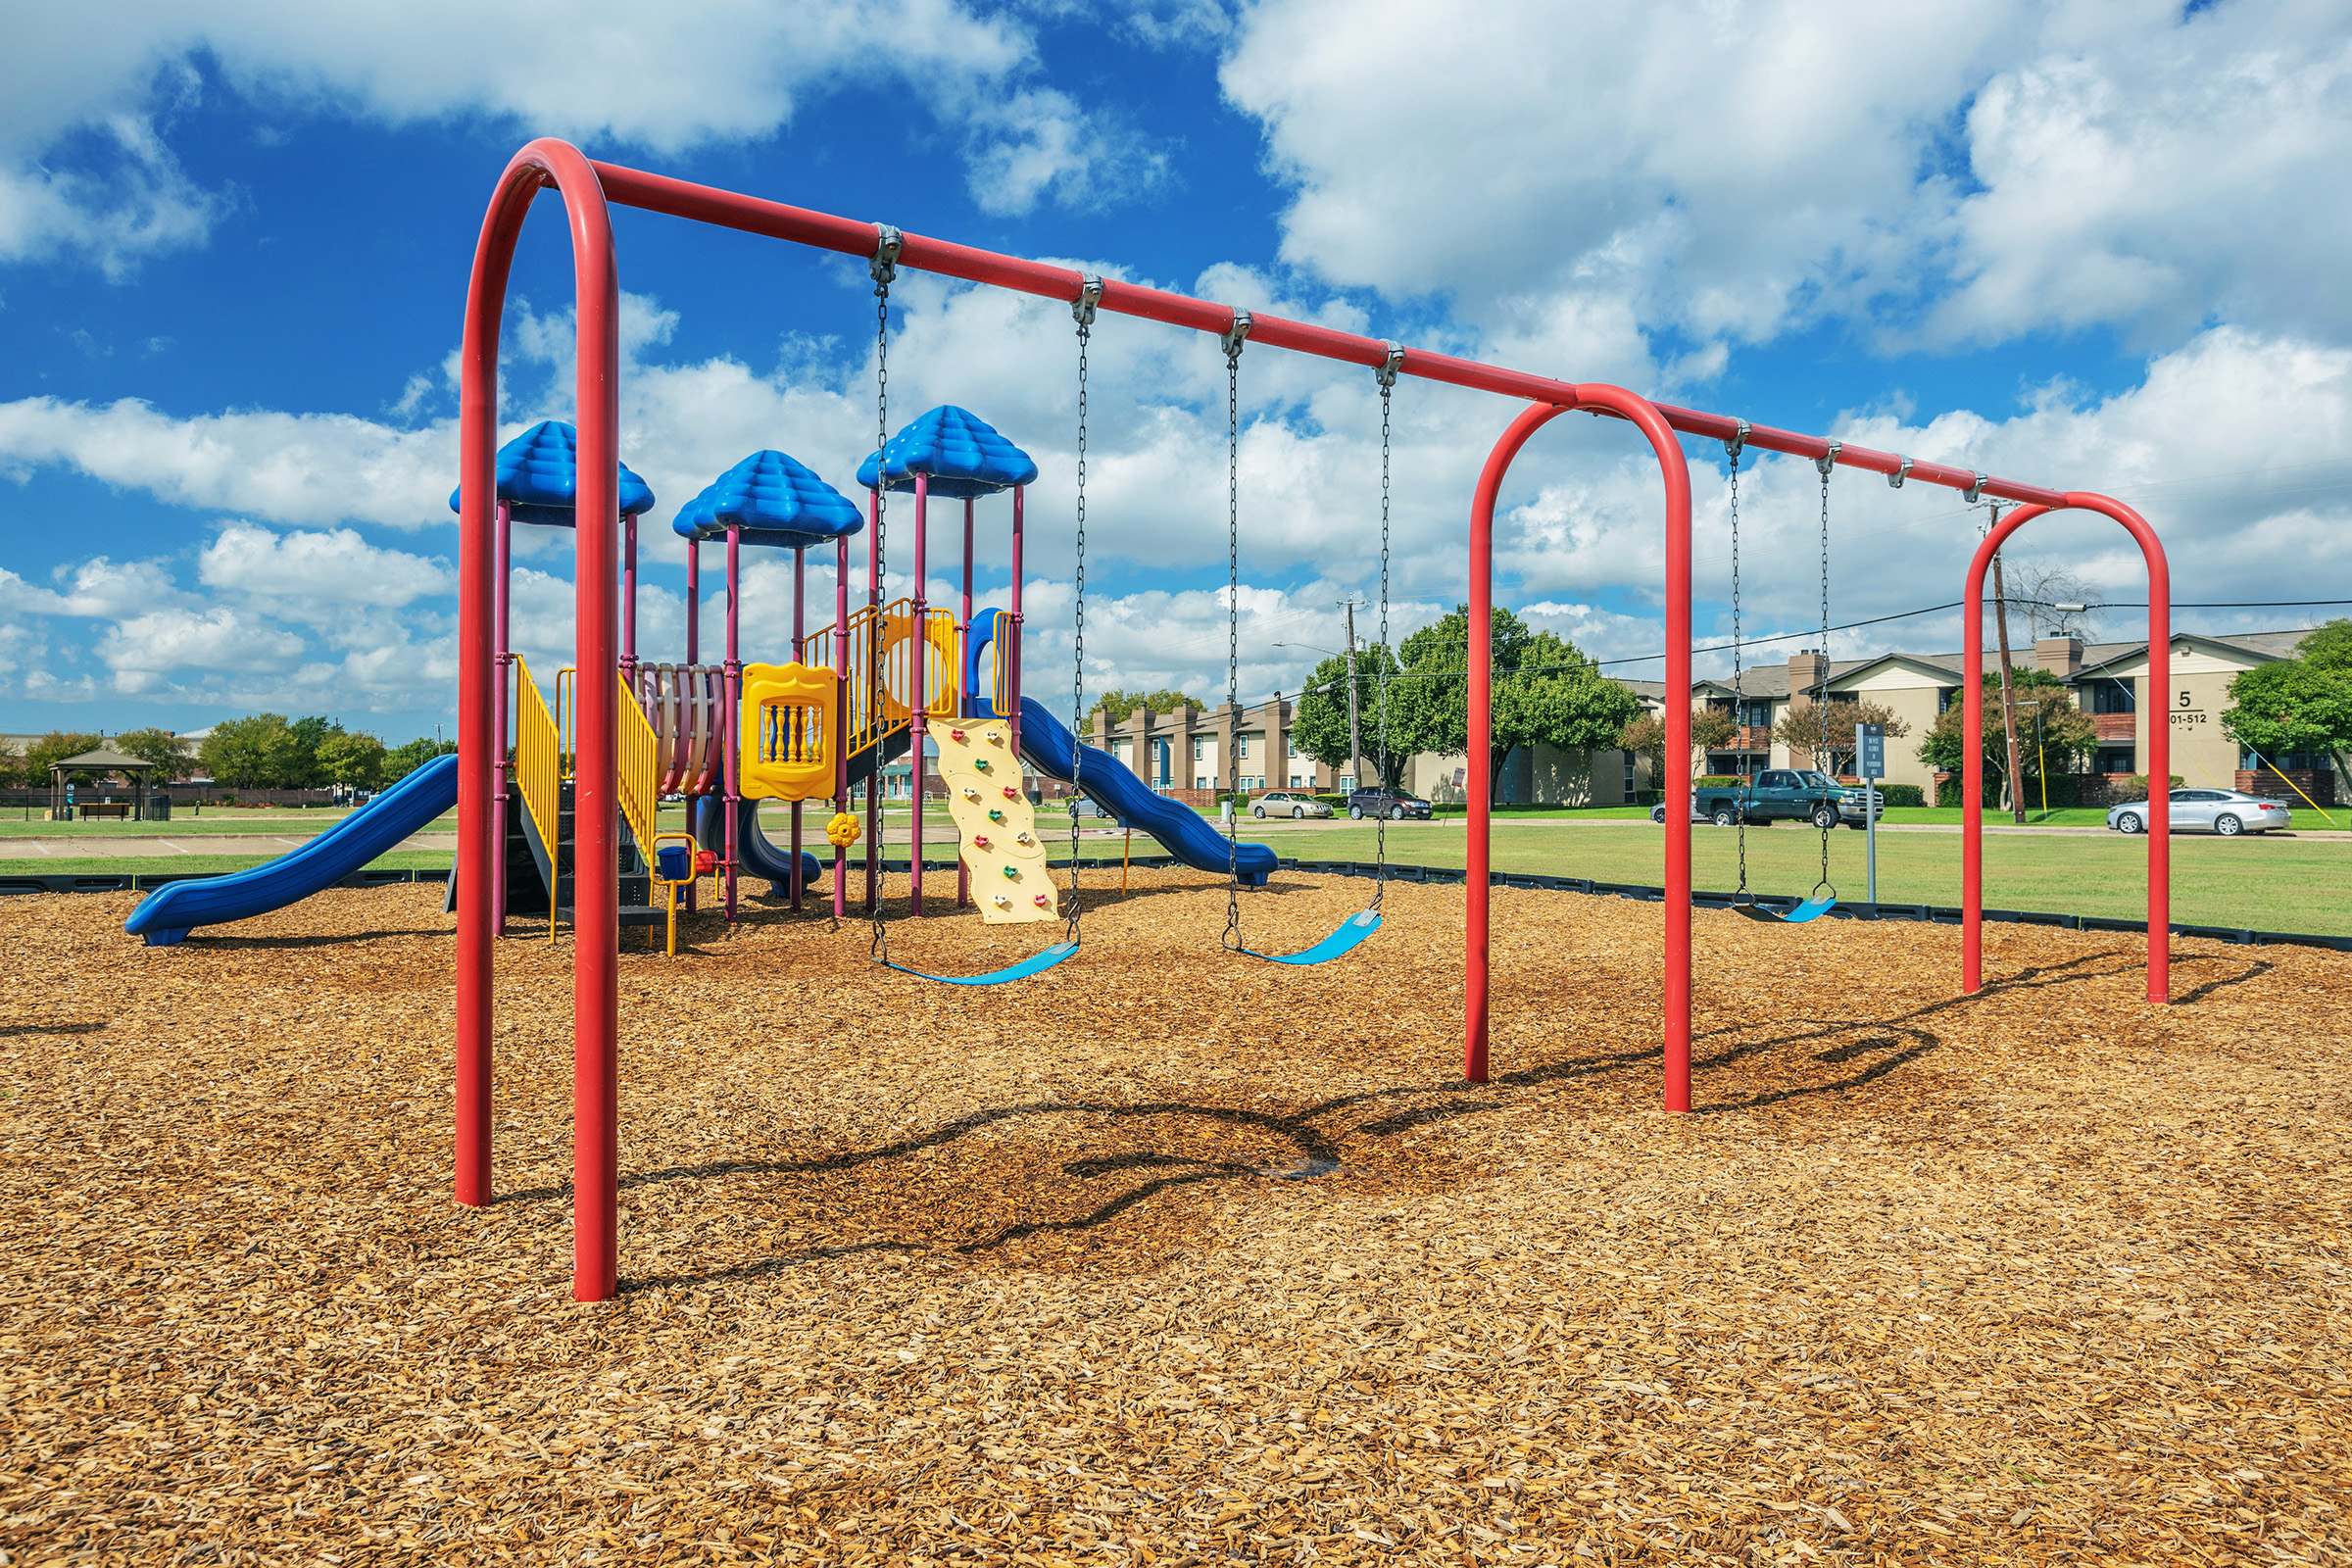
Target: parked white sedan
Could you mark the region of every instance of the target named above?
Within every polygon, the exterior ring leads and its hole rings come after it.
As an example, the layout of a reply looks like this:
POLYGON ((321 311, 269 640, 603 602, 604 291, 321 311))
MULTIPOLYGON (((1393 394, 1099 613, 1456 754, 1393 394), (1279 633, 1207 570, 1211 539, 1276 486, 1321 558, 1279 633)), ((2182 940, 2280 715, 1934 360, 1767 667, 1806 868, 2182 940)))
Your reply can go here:
MULTIPOLYGON (((2173 831, 2209 831, 2224 836, 2281 829, 2291 826, 2291 811, 2279 802, 2236 791, 2205 789, 2178 789, 2169 793, 2169 824, 2173 831)), ((2108 828, 2127 834, 2144 833, 2151 817, 2150 803, 2144 800, 2116 806, 2106 815, 2108 828)))
POLYGON ((1333 813, 1330 806, 1308 795, 1289 792, 1270 792, 1257 798, 1250 807, 1253 817, 1288 816, 1298 820, 1312 817, 1330 817, 1333 813))

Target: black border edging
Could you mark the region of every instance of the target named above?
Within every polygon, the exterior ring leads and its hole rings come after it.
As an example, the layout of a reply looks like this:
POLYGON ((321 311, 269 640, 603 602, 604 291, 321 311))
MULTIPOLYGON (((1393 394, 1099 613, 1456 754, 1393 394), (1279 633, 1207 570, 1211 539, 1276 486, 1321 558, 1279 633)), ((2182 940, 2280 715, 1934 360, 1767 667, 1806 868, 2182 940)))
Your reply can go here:
MULTIPOLYGON (((59 874, 0 875, 0 896, 47 893, 150 891, 169 884, 221 873, 59 874)), ((1664 903, 1664 888, 1527 873, 1490 872, 1490 886, 1664 903)), ((2244 946, 2297 946, 2352 954, 2352 938, 2177 923, 2170 927, 2172 935, 2244 946)), ((2142 933, 2145 922, 2114 917, 1987 908, 1982 912, 1985 922, 2045 926, 2080 932, 2142 933)), ((1831 919, 1896 920, 1951 925, 1962 923, 1962 910, 1952 906, 1862 903, 1840 900, 1826 912, 1831 919)), ((448 882, 451 872, 437 869, 368 868, 334 885, 349 888, 448 882)), ((1278 859, 1278 868, 1311 874, 1375 878, 1381 868, 1374 862, 1303 859, 1278 859)), ((1468 872, 1455 868, 1389 865, 1390 879, 1428 885, 1463 885, 1468 872)), ((1169 869, 1181 864, 1173 855, 1087 858, 1074 862, 1080 869, 1169 869)), ((1691 896, 1694 908, 1728 909, 1736 894, 1694 889, 1691 896)), ((1760 906, 1785 911, 1800 902, 1796 897, 1766 895, 1754 899, 1760 906)), ((956 871, 959 861, 924 859, 925 871, 956 871)), ((884 872, 906 873, 909 860, 882 860, 884 872)))

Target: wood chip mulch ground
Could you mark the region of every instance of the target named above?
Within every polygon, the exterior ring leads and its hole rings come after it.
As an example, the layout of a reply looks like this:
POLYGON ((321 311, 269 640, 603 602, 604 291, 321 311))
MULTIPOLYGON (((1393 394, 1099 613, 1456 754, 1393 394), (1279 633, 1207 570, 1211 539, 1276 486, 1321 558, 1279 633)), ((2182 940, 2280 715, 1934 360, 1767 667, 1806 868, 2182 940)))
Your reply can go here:
MULTIPOLYGON (((935 987, 870 965, 867 930, 755 900, 735 935, 698 916, 689 955, 622 959, 622 1299, 578 1307, 569 1298, 569 947, 522 937, 500 947, 498 1202, 474 1211, 450 1202, 450 925, 431 887, 338 892, 152 951, 120 933, 129 895, 0 900, 0 1561, 56 1563, 2342 1563, 2352 1558, 2348 1073, 2352 1068, 2352 957, 2180 942, 2174 1007, 2149 1006, 2133 939, 2006 927, 1988 932, 1988 993, 1956 1000, 1957 931, 1905 923, 1770 927, 1700 913, 1698 1115, 1668 1119, 1658 1107, 1658 906, 1497 890, 1495 1083, 1460 1081, 1460 889, 1392 887, 1386 930, 1326 968, 1283 970, 1220 953, 1226 895, 1210 878, 1136 872, 1123 902, 1095 893, 1081 956, 1034 982, 983 992, 935 987)), ((1365 882, 1287 876, 1244 906, 1253 940, 1302 948, 1363 901, 1365 882)), ((1054 935, 940 914, 893 928, 901 960, 975 972, 1054 935)))

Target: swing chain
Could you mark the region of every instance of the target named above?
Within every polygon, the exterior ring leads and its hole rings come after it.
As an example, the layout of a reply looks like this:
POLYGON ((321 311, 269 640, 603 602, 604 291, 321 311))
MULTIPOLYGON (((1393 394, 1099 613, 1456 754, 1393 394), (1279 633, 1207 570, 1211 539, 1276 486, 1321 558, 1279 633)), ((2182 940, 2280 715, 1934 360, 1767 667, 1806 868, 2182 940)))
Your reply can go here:
POLYGON ((1084 715, 1083 649, 1085 611, 1087 441, 1089 402, 1089 350, 1092 328, 1102 290, 1102 278, 1087 273, 1072 308, 1078 346, 1078 378, 1076 469, 1072 759, 1069 805, 1070 854, 1066 941, 1078 942, 1082 907, 1078 883, 1080 837, 1079 807, 1084 749, 1080 730, 1084 715))
POLYGON ((1227 769, 1229 782, 1226 832, 1228 843, 1228 910, 1221 945, 1235 952, 1242 951, 1238 859, 1238 826, 1240 800, 1241 712, 1238 682, 1238 366, 1251 323, 1250 313, 1236 309, 1229 329, 1219 337, 1228 367, 1229 589, 1228 711, 1232 740, 1227 769))
MULTIPOLYGON (((1730 470, 1730 527, 1732 554, 1732 600, 1733 621, 1732 647, 1735 668, 1733 691, 1735 755, 1745 764, 1744 737, 1740 734, 1745 714, 1742 662, 1740 536, 1740 475, 1741 459, 1750 426, 1746 419, 1738 419, 1736 434, 1725 442, 1730 470)), ((1735 902, 1748 897, 1744 835, 1746 820, 1743 799, 1740 808, 1735 809, 1739 878, 1735 902)))
MULTIPOLYGON (((902 232, 891 225, 877 223, 877 247, 869 266, 877 306, 877 437, 874 502, 874 572, 868 595, 877 612, 869 636, 868 713, 877 715, 881 712, 885 631, 880 611, 883 576, 887 477, 884 467, 888 438, 887 352, 890 288, 897 275, 897 261, 903 247, 902 232)), ((869 957, 885 965, 891 964, 881 898, 877 895, 869 911, 869 957)), ((880 791, 880 741, 876 742, 875 765, 868 774, 868 796, 880 791)), ((920 810, 919 797, 913 807, 920 810)))
MULTIPOLYGON (((1391 582, 1391 479, 1392 395, 1405 351, 1401 343, 1383 339, 1387 357, 1376 370, 1381 399, 1381 569, 1379 645, 1376 655, 1377 764, 1382 788, 1386 789, 1388 758, 1387 669, 1391 582)), ((1370 908, 1380 909, 1388 878, 1385 855, 1385 833, 1388 814, 1384 809, 1376 820, 1376 887, 1370 908)), ((1355 787, 1363 788, 1359 777, 1355 787)))
MULTIPOLYGON (((1832 758, 1828 727, 1830 660, 1829 654, 1830 609, 1829 571, 1830 565, 1830 483, 1842 443, 1830 439, 1825 454, 1815 462, 1820 477, 1820 612, 1821 634, 1818 658, 1814 726, 1816 733, 1815 761, 1824 777, 1831 777, 1832 758)), ((1829 865, 1830 836, 1834 822, 1825 820, 1820 827, 1820 878, 1813 891, 1817 896, 1823 887, 1831 887, 1829 865)), ((1864 807, 1866 814, 1870 806, 1866 799, 1864 807)))

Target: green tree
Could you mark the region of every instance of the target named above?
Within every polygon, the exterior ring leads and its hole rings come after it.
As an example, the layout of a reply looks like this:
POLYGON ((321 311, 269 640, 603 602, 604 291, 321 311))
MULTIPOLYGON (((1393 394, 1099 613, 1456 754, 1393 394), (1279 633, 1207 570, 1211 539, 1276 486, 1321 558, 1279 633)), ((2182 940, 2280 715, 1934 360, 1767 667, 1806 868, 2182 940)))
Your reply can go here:
POLYGON ((328 738, 346 733, 341 722, 318 715, 311 715, 292 721, 289 727, 295 737, 296 750, 275 787, 282 788, 320 788, 329 781, 318 760, 318 749, 328 738))
POLYGON ((2338 617, 2324 623, 2301 640, 2295 651, 2301 662, 2314 669, 2337 673, 2352 673, 2352 619, 2338 617))
POLYGON ((170 732, 156 727, 145 727, 121 734, 108 743, 111 749, 153 764, 155 768, 153 778, 158 784, 187 778, 195 769, 196 760, 182 749, 176 737, 170 732))
POLYGON ((1861 724, 1882 724, 1889 741, 1908 736, 1911 726, 1884 705, 1864 700, 1835 699, 1825 706, 1810 702, 1800 709, 1792 705, 1774 727, 1773 738, 1788 749, 1792 758, 1810 759, 1826 751, 1833 774, 1848 772, 1855 754, 1855 727, 1861 724))
POLYGON ((433 758, 456 753, 459 749, 455 742, 438 742, 428 737, 420 737, 385 752, 381 776, 385 783, 396 782, 433 758))
POLYGON ((1202 710, 1207 706, 1199 699, 1177 690, 1163 689, 1147 693, 1113 689, 1100 695, 1088 713, 1087 720, 1090 726, 1096 713, 1106 713, 1113 724, 1124 722, 1137 709, 1145 709, 1156 715, 1171 713, 1185 706, 1202 710))
MULTIPOLYGON (((28 784, 37 788, 46 787, 52 782, 52 768, 57 761, 99 748, 102 739, 93 733, 53 730, 32 743, 25 751, 23 769, 28 784)), ((78 784, 92 781, 98 776, 93 770, 83 769, 72 774, 72 781, 78 784)))
MULTIPOLYGON (((2070 689, 2055 674, 2039 668, 2012 665, 2011 676, 2020 747, 2020 773, 2027 779, 2076 772, 2097 748, 2097 734, 2092 718, 2076 705, 2070 689)), ((1983 757, 1981 764, 1987 776, 1998 780, 2005 796, 2008 788, 2006 739, 2001 717, 2000 678, 1997 671, 1984 675, 1983 757)), ((1938 716, 1924 738, 1918 756, 1936 769, 1957 774, 1962 771, 1962 708, 1957 705, 1938 716)))
MULTIPOLYGON (((1493 611, 1491 641, 1493 674, 1490 754, 1484 760, 1492 786, 1513 747, 1542 743, 1562 750, 1611 749, 1624 726, 1641 712, 1641 704, 1629 688, 1603 675, 1575 646, 1553 634, 1531 629, 1508 609, 1493 611)), ((1468 747, 1468 611, 1466 606, 1406 637, 1398 650, 1405 676, 1391 683, 1391 744, 1405 754, 1462 755, 1468 747)))
POLYGON ((2307 658, 2276 662, 2242 671, 2231 680, 2229 690, 2231 707, 2220 721, 2224 734, 2270 760, 2297 752, 2328 755, 2339 771, 2352 771, 2352 661, 2339 668, 2318 667, 2307 658))
POLYGON ((289 787, 280 780, 302 776, 312 761, 291 722, 282 714, 264 713, 219 722, 201 744, 198 760, 202 770, 222 785, 237 788, 289 787))
POLYGON ((316 764, 324 777, 333 784, 371 789, 381 784, 388 751, 378 737, 363 732, 338 732, 329 735, 318 744, 315 755, 316 764))
MULTIPOLYGON (((1645 710, 1622 727, 1615 742, 1617 748, 1647 760, 1650 765, 1651 787, 1662 788, 1669 774, 1666 725, 1663 714, 1645 710)), ((1691 714, 1690 736, 1692 756, 1700 756, 1728 745, 1735 731, 1729 713, 1715 709, 1694 709, 1691 714)))
MULTIPOLYGON (((1322 660, 1295 704, 1291 734, 1298 749, 1332 768, 1351 767, 1348 662, 1344 654, 1322 660)), ((1355 655, 1356 731, 1365 764, 1375 769, 1381 768, 1380 710, 1383 671, 1392 675, 1399 668, 1395 653, 1385 645, 1360 646, 1355 655)), ((1397 788, 1410 754, 1398 746, 1392 705, 1390 741, 1382 783, 1397 788)), ((1387 686, 1393 701, 1396 685, 1387 686)))
POLYGON ((26 782, 24 777, 22 769, 24 760, 21 752, 14 742, 0 738, 0 786, 17 787, 26 782))

